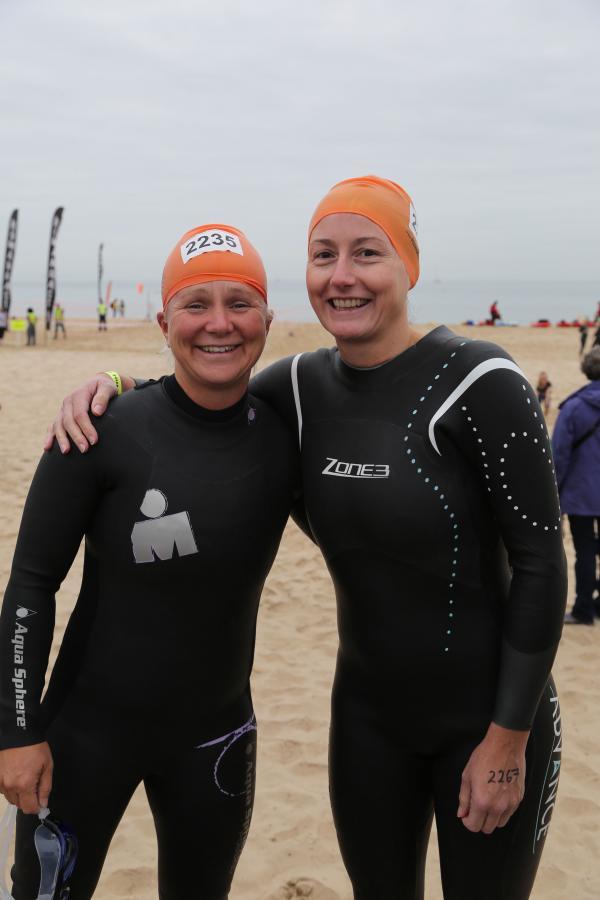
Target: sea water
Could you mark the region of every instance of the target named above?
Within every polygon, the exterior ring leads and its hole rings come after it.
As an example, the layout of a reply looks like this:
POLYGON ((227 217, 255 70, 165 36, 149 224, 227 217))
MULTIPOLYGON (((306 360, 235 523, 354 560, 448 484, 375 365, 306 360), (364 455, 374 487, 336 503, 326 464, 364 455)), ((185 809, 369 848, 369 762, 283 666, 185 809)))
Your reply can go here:
MULTIPOLYGON (((553 322, 563 319, 570 321, 584 315, 594 319, 600 297, 600 282, 489 281, 427 280, 423 279, 409 294, 410 319, 416 323, 440 322, 459 323, 471 320, 476 323, 488 318, 490 304, 496 299, 504 321, 527 325, 543 317, 553 322)), ((314 321, 315 317, 307 298, 304 282, 297 280, 272 278, 269 284, 269 302, 278 319, 292 321, 314 321)), ((134 319, 153 318, 161 305, 160 284, 146 284, 140 294, 134 281, 113 281, 110 299, 124 300, 126 316, 134 319)), ((97 284, 93 282, 68 282, 58 280, 56 300, 64 306, 67 317, 96 317, 97 284)), ((42 317, 45 307, 45 285, 16 282, 12 288, 11 315, 23 315, 29 305, 42 317)))

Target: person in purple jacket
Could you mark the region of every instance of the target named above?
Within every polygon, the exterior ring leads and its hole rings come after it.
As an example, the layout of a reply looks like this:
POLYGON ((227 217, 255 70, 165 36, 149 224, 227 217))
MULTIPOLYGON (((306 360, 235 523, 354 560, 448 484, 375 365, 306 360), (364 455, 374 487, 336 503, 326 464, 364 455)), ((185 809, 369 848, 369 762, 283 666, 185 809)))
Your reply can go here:
POLYGON ((594 592, 597 586, 597 558, 599 554, 600 526, 600 346, 596 346, 582 359, 581 370, 591 382, 566 398, 560 405, 552 441, 562 514, 568 515, 576 556, 575 566, 576 598, 572 611, 565 615, 564 623, 594 625, 594 613, 599 611, 599 604, 594 602, 594 592))

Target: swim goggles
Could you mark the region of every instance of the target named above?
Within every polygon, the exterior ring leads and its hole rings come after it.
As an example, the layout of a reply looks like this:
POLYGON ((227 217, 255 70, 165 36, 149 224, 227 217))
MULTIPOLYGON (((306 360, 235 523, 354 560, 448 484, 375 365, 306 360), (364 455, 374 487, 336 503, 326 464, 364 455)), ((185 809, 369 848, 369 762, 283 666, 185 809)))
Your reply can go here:
MULTIPOLYGON (((73 872, 77 856, 78 846, 77 838, 66 826, 50 816, 48 809, 41 809, 39 815, 40 823, 35 830, 34 842, 40 865, 40 881, 37 900, 68 900, 70 893, 69 881, 73 872)), ((9 805, 0 822, 0 900, 13 900, 6 885, 5 874, 15 828, 17 807, 9 805)))

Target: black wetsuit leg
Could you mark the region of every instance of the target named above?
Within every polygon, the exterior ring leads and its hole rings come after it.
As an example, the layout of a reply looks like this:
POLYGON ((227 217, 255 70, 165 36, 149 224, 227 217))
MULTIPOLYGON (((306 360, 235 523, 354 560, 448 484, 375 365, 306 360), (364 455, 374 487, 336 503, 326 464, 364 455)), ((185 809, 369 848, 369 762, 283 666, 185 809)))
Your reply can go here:
POLYGON ((434 794, 444 900, 527 900, 532 890, 554 806, 560 773, 562 741, 560 711, 554 684, 550 682, 543 695, 531 732, 526 753, 526 778, 524 799, 505 827, 496 829, 491 835, 469 832, 456 816, 461 774, 474 748, 472 744, 457 746, 437 759, 434 766, 434 794))
POLYGON ((360 703, 355 695, 345 690, 338 674, 334 688, 330 740, 330 792, 333 815, 342 856, 353 886, 355 900, 423 900, 425 861, 433 814, 433 797, 430 768, 426 760, 405 750, 397 739, 394 709, 390 709, 389 718, 384 720, 368 703, 360 703))
MULTIPOLYGON (((109 712, 90 705, 84 713, 79 696, 74 704, 69 702, 48 728, 47 735, 54 759, 54 778, 50 801, 53 815, 67 823, 79 839, 79 856, 70 883, 72 900, 88 900, 94 894, 113 834, 137 786, 143 781, 155 821, 158 843, 160 900, 181 900, 192 896, 208 900, 226 900, 235 868, 249 829, 254 795, 256 744, 256 726, 252 713, 239 729, 215 741, 211 734, 207 746, 192 746, 170 753, 162 746, 157 754, 155 735, 151 735, 144 753, 145 734, 136 721, 134 728, 118 727, 109 712)), ((39 884, 39 865, 34 845, 34 831, 39 823, 38 816, 18 814, 15 862, 12 872, 14 900, 36 900, 39 884)))
POLYGON ((331 739, 331 798, 341 851, 353 885, 355 900, 422 900, 424 893, 424 866, 433 806, 435 813, 445 900, 526 900, 530 897, 556 797, 561 757, 561 730, 560 711, 554 685, 550 683, 540 704, 529 739, 526 756, 527 774, 524 800, 507 825, 489 835, 470 832, 456 816, 462 771, 486 730, 467 739, 456 740, 434 754, 405 751, 411 737, 403 733, 392 708, 385 718, 368 703, 359 703, 338 678, 334 699, 331 739))
POLYGON ((154 818, 158 840, 159 900, 180 900, 197 897, 203 900, 226 900, 237 863, 245 842, 250 824, 254 799, 256 756, 256 724, 238 736, 228 735, 216 744, 189 749, 183 754, 168 759, 162 769, 145 777, 144 784, 154 818))
MULTIPOLYGON (((71 709, 65 709, 65 714, 56 718, 49 727, 46 736, 52 752, 54 764, 53 783, 50 799, 52 815, 68 824, 78 838, 79 848, 76 866, 70 883, 72 900, 84 900, 93 896, 112 837, 140 779, 137 764, 128 746, 126 728, 115 733, 114 722, 108 730, 99 716, 96 728, 91 728, 86 716, 85 729, 71 715, 71 709)), ((34 900, 38 895, 40 868, 34 845, 34 832, 39 823, 38 815, 24 815, 18 812, 14 862, 12 870, 14 900, 34 900)))

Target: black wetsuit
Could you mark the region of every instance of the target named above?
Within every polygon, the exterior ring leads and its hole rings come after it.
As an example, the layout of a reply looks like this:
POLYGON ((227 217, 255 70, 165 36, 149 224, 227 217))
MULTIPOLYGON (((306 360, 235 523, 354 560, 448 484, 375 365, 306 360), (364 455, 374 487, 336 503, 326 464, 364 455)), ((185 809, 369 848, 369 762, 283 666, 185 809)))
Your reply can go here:
MULTIPOLYGON (((247 833, 253 803, 256 730, 249 688, 258 602, 288 515, 297 474, 297 448, 286 424, 262 402, 249 395, 227 411, 209 412, 194 405, 171 377, 122 396, 96 424, 101 440, 89 453, 61 455, 57 446, 41 460, 27 500, 0 623, 0 746, 7 749, 48 739, 55 763, 50 811, 71 825, 81 845, 72 885, 73 900, 92 897, 112 835, 137 785, 143 781, 155 820, 159 851, 159 896, 165 900, 224 900, 247 833), (82 587, 41 707, 40 700, 54 626, 54 595, 69 568, 85 533, 85 557, 82 587)), ((38 817, 20 816, 13 879, 15 900, 36 898, 40 873, 31 834, 38 817)))
POLYGON ((384 366, 360 371, 343 364, 336 350, 321 350, 281 361, 259 375, 251 388, 293 423, 301 437, 302 475, 308 527, 324 554, 337 593, 340 644, 333 696, 330 760, 331 797, 341 850, 358 900, 420 900, 423 896, 423 867, 433 808, 438 832, 445 900, 523 900, 529 896, 554 803, 560 765, 561 731, 558 699, 549 675, 561 631, 566 591, 566 570, 550 444, 543 417, 530 384, 503 350, 490 343, 466 341, 441 326, 384 366), (528 745, 525 798, 507 825, 489 835, 469 832, 456 816, 462 770, 492 720, 506 728, 532 730, 528 745))

